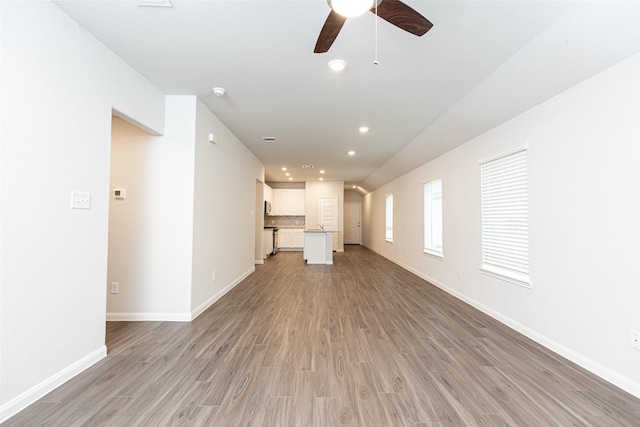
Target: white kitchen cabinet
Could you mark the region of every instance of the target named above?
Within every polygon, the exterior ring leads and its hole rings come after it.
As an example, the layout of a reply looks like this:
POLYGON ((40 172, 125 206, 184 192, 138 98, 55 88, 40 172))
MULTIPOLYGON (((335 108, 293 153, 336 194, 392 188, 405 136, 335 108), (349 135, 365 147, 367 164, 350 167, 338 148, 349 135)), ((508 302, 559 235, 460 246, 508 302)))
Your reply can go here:
POLYGON ((280 216, 285 214, 281 213, 283 212, 282 205, 282 189, 273 189, 272 192, 272 214, 270 215, 280 216))
POLYGON ((278 248, 283 249, 293 248, 293 236, 292 229, 284 229, 280 228, 277 233, 278 233, 277 244, 278 242, 278 248))
POLYGON ((282 215, 295 215, 296 210, 296 197, 295 190, 284 189, 281 194, 282 200, 282 215))
POLYGON ((306 191, 303 189, 295 189, 297 190, 292 190, 294 193, 295 204, 294 211, 294 215, 299 216, 304 216, 306 207, 306 191))
POLYGON ((273 192, 272 188, 269 185, 265 184, 264 183, 263 190, 263 196, 264 200, 270 202, 272 205, 273 203, 273 192))
POLYGON ((293 247, 296 248, 303 248, 304 246, 304 229, 293 229, 292 238, 293 247))
POLYGON ((272 215, 281 216, 305 216, 305 189, 276 189, 278 188, 272 190, 272 215))
POLYGON ((280 228, 278 231, 277 244, 279 249, 286 249, 301 250, 304 245, 304 229, 288 229, 280 228))

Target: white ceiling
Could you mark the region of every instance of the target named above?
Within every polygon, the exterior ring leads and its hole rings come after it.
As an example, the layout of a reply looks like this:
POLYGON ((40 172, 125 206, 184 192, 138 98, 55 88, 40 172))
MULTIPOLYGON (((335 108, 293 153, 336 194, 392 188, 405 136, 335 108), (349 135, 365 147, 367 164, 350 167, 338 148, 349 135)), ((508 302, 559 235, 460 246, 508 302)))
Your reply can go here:
POLYGON ((375 16, 370 12, 359 18, 349 18, 328 54, 313 54, 314 45, 330 9, 324 0, 172 0, 173 8, 137 7, 134 0, 53 0, 64 11, 165 93, 197 95, 226 126, 266 165, 266 181, 286 181, 280 167, 287 166, 296 182, 319 179, 319 169, 326 169, 325 180, 340 180, 370 191, 478 135, 640 50, 640 1, 484 1, 480 0, 404 1, 434 23, 433 29, 419 39, 381 20, 378 24, 378 65, 374 65, 375 16), (337 57, 348 61, 348 67, 341 75, 330 72, 326 64, 337 57), (211 90, 215 85, 227 89, 227 96, 217 98, 211 90), (359 134, 357 128, 363 124, 372 128, 366 135, 359 134), (274 136, 278 141, 267 145, 261 137, 274 136), (314 169, 301 169, 302 164, 313 164, 314 169), (349 150, 358 152, 354 157, 347 156, 349 150))

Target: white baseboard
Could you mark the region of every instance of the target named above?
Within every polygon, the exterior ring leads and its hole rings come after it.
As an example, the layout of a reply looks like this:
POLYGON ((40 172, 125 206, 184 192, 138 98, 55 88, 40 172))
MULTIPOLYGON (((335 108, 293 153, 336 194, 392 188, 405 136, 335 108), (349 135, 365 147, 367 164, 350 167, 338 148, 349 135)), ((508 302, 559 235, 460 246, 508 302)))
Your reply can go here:
POLYGON ((196 318, 223 296, 252 273, 255 271, 255 266, 244 273, 239 277, 224 288, 215 294, 191 312, 191 320, 196 318))
POLYGON ((257 265, 263 265, 264 263, 264 259, 259 259, 261 260, 254 260, 254 264, 257 265))
MULTIPOLYGON (((4 404, 0 408, 0 423, 5 421, 53 390, 107 356, 107 346, 102 347, 54 375, 4 404)), ((194 319, 230 290, 256 270, 254 266, 242 275, 190 313, 107 313, 107 321, 181 321, 188 322, 194 319)))
POLYGON ((113 313, 106 313, 106 321, 160 321, 183 322, 187 322, 191 321, 190 313, 130 313, 126 312, 122 313, 117 312, 113 313))
POLYGON ((250 274, 255 271, 255 267, 252 267, 246 272, 191 312, 189 313, 106 313, 106 321, 159 321, 182 322, 190 322, 203 312, 216 301, 243 280, 250 274))
POLYGON ((364 246, 410 272, 427 281, 453 296, 463 301, 486 314, 529 338, 548 349, 580 366, 608 382, 637 397, 640 398, 640 384, 631 380, 571 349, 506 316, 499 312, 424 274, 367 245, 364 246))
POLYGON ((28 390, 12 399, 0 407, 0 423, 5 421, 53 390, 93 365, 108 355, 106 346, 103 346, 77 361, 71 365, 28 390))

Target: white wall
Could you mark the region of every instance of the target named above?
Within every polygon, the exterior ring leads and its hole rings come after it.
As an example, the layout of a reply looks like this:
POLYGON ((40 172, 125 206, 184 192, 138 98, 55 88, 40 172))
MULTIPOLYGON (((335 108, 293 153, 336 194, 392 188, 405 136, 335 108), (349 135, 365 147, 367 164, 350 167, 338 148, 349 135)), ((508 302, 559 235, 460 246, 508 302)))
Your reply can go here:
POLYGON ((363 198, 362 194, 356 191, 351 190, 347 190, 345 191, 344 192, 344 201, 347 202, 352 202, 361 203, 363 202, 363 198))
POLYGON ((126 188, 126 200, 110 199, 108 283, 119 282, 120 293, 107 295, 107 320, 180 320, 187 321, 191 319, 191 265, 193 241, 193 218, 196 97, 192 96, 168 96, 166 112, 166 133, 162 136, 154 136, 116 117, 113 122, 111 161, 111 188, 126 188))
POLYGON ((195 192, 193 242, 192 285, 191 310, 193 315, 197 315, 254 270, 255 220, 262 221, 262 211, 255 213, 256 195, 256 179, 264 182, 264 167, 250 151, 210 111, 199 99, 196 106, 195 179, 195 192), (208 140, 208 133, 214 133, 218 140, 218 144, 211 144, 208 140), (216 270, 216 281, 212 281, 212 272, 216 270))
MULTIPOLYGON (((262 194, 256 195, 256 180, 263 180, 264 166, 195 96, 167 96, 166 134, 162 137, 150 135, 119 119, 114 119, 111 188, 122 187, 127 189, 127 198, 123 201, 111 200, 109 263, 109 282, 120 282, 120 294, 108 296, 108 320, 191 320, 254 270, 254 246, 256 242, 256 227, 262 230, 262 211, 255 215, 257 199, 262 203, 262 194), (209 133, 216 135, 217 144, 209 143, 209 133)), ((257 251, 261 251, 261 234, 257 251)))
POLYGON ((164 95, 90 35, 50 2, 2 2, 0 8, 2 50, 1 135, 2 139, 1 198, 0 323, 2 327, 0 342, 0 419, 6 418, 54 387, 104 356, 107 259, 107 232, 109 201, 109 159, 112 107, 131 117, 153 132, 162 133, 164 126, 164 95), (91 210, 70 210, 70 191, 91 192, 91 210))
POLYGON ((640 54, 635 56, 599 74, 365 196, 365 244, 373 249, 628 391, 640 397, 640 352, 630 348, 630 329, 640 330, 640 169, 640 54), (481 274, 478 268, 481 264, 480 181, 478 161, 529 143, 529 181, 530 265, 533 288, 527 289, 481 274), (422 254, 423 183, 439 175, 443 176, 444 227, 444 261, 422 254), (394 243, 384 242, 384 196, 388 193, 394 193, 394 243))
POLYGON ((306 190, 305 195, 305 223, 307 228, 314 228, 316 224, 320 223, 320 206, 319 201, 320 197, 335 197, 338 201, 338 224, 339 230, 333 233, 333 238, 334 250, 340 251, 344 250, 343 228, 344 220, 344 181, 307 181, 305 186, 306 190))

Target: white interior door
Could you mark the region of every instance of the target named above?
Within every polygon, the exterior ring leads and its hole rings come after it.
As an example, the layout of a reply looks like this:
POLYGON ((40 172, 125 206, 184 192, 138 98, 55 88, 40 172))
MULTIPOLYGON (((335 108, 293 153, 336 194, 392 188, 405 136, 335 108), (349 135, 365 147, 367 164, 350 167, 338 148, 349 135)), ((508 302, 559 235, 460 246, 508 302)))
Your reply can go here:
POLYGON ((344 215, 344 244, 361 244, 361 203, 355 202, 345 202, 344 215))
POLYGON ((330 231, 338 231, 340 230, 338 222, 338 202, 337 198, 333 197, 321 197, 319 205, 320 205, 320 222, 324 227, 325 230, 330 231))

